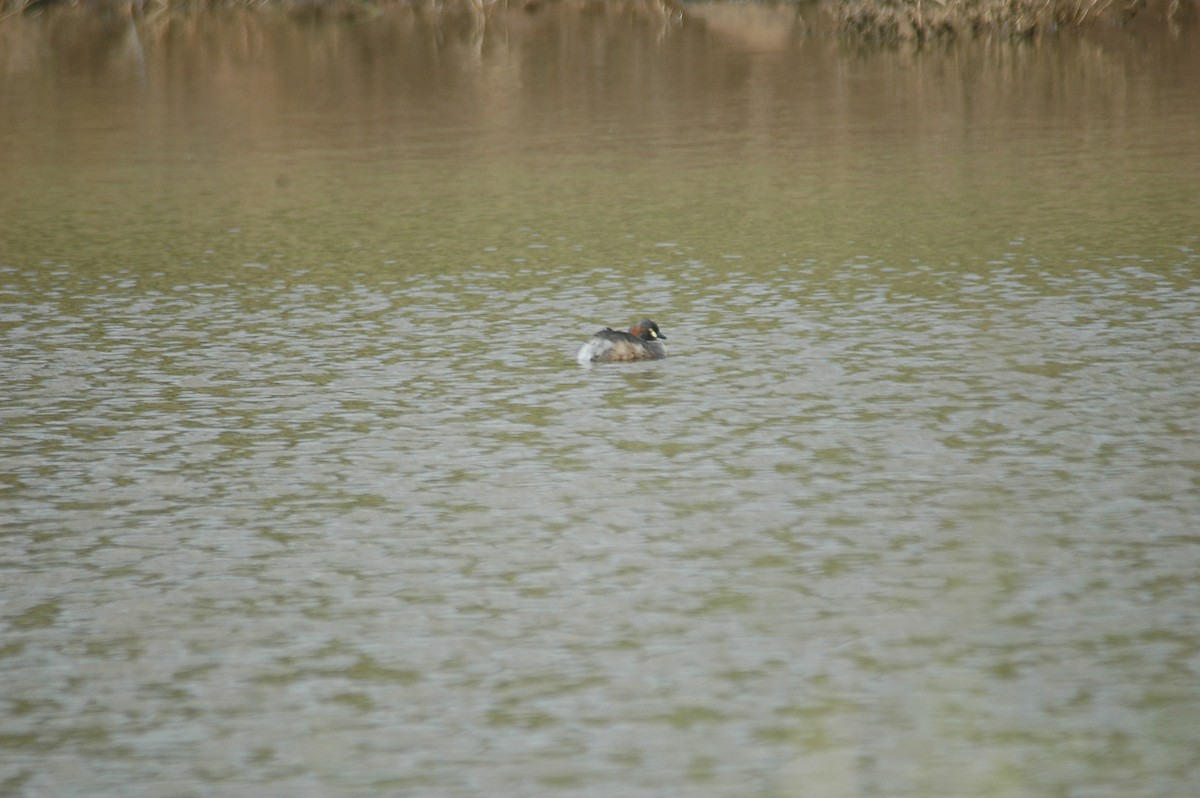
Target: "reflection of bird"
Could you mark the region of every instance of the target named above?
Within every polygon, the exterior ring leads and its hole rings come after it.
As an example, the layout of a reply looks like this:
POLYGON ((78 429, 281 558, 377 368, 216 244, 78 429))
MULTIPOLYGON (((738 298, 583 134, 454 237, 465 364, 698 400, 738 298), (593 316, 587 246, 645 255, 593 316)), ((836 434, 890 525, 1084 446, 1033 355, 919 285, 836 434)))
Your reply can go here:
POLYGON ((580 348, 576 359, 582 365, 588 365, 595 362, 609 362, 658 359, 666 356, 666 346, 661 342, 667 338, 652 319, 645 318, 633 325, 627 333, 607 328, 598 332, 580 348))

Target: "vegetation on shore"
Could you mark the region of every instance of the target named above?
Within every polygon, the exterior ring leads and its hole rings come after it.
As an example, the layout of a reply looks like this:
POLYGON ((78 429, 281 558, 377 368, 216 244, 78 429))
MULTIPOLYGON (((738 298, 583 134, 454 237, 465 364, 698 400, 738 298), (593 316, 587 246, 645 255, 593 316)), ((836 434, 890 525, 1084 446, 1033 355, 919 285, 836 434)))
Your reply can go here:
MULTIPOLYGON (((1200 0, 806 0, 781 0, 807 15, 820 14, 841 35, 862 39, 920 42, 964 36, 996 35, 1026 38, 1102 23, 1124 25, 1148 17, 1174 25, 1192 23, 1196 18, 1200 0)), ((685 19, 694 3, 677 0, 0 0, 0 20, 14 15, 36 13, 53 8, 72 8, 138 16, 232 7, 283 11, 294 15, 345 18, 367 16, 387 8, 402 7, 444 15, 464 16, 485 24, 493 13, 512 11, 536 13, 547 5, 559 3, 585 8, 591 6, 618 7, 677 23, 685 19)), ((762 0, 765 5, 781 5, 777 0, 762 0)))
MULTIPOLYGON (((1104 22, 1127 24, 1146 11, 1152 0, 829 0, 827 4, 836 16, 840 30, 848 34, 892 40, 923 40, 964 35, 1000 34, 1023 38, 1104 22)), ((1194 14, 1196 3, 1192 0, 1169 0, 1162 9, 1155 8, 1156 14, 1164 12, 1167 18, 1181 20, 1194 14)))

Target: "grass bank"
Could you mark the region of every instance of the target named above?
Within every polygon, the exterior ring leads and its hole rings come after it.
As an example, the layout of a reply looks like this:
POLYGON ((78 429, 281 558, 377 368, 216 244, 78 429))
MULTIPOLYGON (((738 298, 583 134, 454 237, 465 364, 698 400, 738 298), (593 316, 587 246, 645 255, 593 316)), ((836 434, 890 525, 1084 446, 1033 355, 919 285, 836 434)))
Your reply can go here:
POLYGON ((235 8, 282 12, 297 16, 336 19, 361 19, 388 9, 403 8, 440 17, 465 19, 483 27, 493 14, 517 11, 534 15, 551 4, 571 5, 585 11, 593 8, 651 17, 678 25, 698 9, 720 5, 747 7, 762 6, 794 8, 802 29, 813 33, 830 30, 841 36, 885 42, 945 40, 958 37, 997 36, 1028 38, 1097 25, 1127 27, 1137 24, 1179 26, 1193 24, 1200 15, 1200 0, 821 0, 742 2, 687 2, 679 0, 0 0, 0 18, 66 8, 140 16, 235 8))

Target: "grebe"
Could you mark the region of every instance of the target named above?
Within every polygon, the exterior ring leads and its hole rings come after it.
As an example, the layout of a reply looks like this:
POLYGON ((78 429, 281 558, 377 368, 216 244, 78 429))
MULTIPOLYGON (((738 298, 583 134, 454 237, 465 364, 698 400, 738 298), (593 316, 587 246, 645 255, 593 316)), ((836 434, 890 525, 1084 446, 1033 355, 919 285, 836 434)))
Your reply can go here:
POLYGON ((578 362, 583 365, 599 362, 610 362, 658 359, 666 357, 666 346, 661 342, 667 338, 652 319, 644 318, 631 327, 627 333, 607 328, 598 332, 580 348, 577 357, 578 362))

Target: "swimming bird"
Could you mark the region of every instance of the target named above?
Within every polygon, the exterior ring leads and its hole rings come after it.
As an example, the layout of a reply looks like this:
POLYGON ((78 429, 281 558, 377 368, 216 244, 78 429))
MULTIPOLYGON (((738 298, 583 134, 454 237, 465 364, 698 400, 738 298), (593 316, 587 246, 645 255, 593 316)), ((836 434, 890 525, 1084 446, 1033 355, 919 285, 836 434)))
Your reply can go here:
POLYGON ((579 363, 586 366, 597 362, 610 362, 658 359, 666 356, 666 346, 661 342, 667 338, 660 330, 655 321, 644 317, 626 332, 606 328, 598 332, 580 348, 577 357, 579 363))

